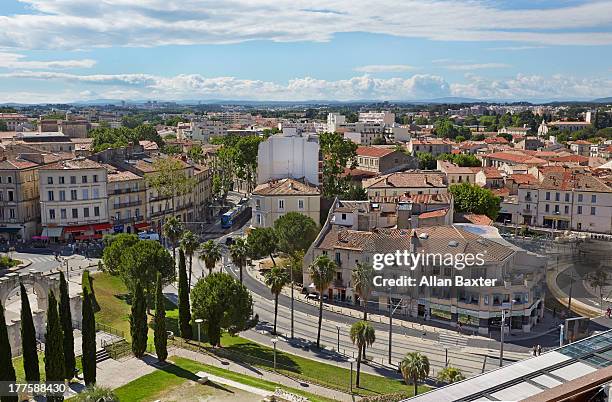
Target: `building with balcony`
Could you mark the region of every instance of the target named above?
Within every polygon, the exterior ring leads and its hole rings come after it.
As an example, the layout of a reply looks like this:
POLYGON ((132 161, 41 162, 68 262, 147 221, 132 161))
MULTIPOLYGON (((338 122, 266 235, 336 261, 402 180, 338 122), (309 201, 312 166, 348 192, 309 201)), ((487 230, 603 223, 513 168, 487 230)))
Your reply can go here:
POLYGON ((80 157, 74 159, 62 161, 47 165, 39 169, 39 181, 41 222, 43 227, 42 236, 57 240, 61 239, 70 240, 86 240, 100 238, 111 230, 112 226, 109 221, 107 186, 107 168, 100 163, 80 157))
POLYGON ((105 165, 107 170, 108 190, 108 205, 110 220, 113 226, 113 233, 137 233, 149 226, 146 215, 146 186, 144 178, 130 171, 126 170, 110 165, 105 165))
POLYGON ((321 194, 319 189, 306 181, 301 181, 289 178, 278 180, 274 180, 257 186, 253 192, 251 201, 252 215, 251 225, 254 227, 272 227, 276 219, 289 212, 299 212, 313 219, 315 223, 319 224, 320 220, 320 198, 321 194))
POLYGON ((0 162, 0 237, 11 241, 24 240, 29 240, 40 233, 39 228, 40 213, 38 175, 39 164, 22 158, 4 158, 0 162))
POLYGON ((387 312, 389 300, 396 306, 397 315, 416 317, 471 329, 481 334, 487 334, 491 331, 499 331, 502 308, 512 308, 510 321, 513 331, 528 332, 542 319, 544 310, 544 289, 542 283, 545 271, 545 258, 534 255, 505 242, 493 227, 487 227, 485 236, 476 235, 484 230, 482 226, 458 224, 450 226, 437 226, 413 229, 377 229, 369 231, 352 230, 331 223, 329 219, 305 255, 303 269, 303 282, 306 289, 313 291, 308 267, 319 255, 327 255, 337 266, 334 280, 324 292, 328 299, 357 304, 361 303, 353 288, 352 273, 360 263, 373 264, 375 254, 394 254, 399 250, 402 254, 405 250, 412 254, 421 253, 431 255, 457 256, 469 254, 481 256, 482 264, 462 267, 445 264, 431 259, 431 263, 418 262, 414 270, 405 265, 387 265, 375 274, 382 279, 412 278, 419 285, 387 287, 380 285, 381 281, 375 280, 369 308, 387 312), (475 286, 471 287, 440 285, 423 285, 423 278, 455 282, 458 276, 463 278, 496 280, 489 286, 475 286))

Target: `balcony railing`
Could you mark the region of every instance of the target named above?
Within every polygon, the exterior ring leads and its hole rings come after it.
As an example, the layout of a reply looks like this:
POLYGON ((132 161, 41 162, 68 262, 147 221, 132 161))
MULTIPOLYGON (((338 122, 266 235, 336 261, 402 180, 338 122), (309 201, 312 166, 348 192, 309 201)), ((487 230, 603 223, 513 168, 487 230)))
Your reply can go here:
POLYGON ((169 208, 161 211, 152 212, 150 215, 152 217, 156 217, 161 216, 165 214, 168 214, 173 212, 175 211, 171 208, 169 208))
POLYGON ((118 194, 125 194, 138 191, 140 190, 129 188, 122 188, 118 189, 114 189, 113 191, 113 194, 117 195, 118 194))
POLYGON ((137 200, 128 202, 120 203, 115 203, 113 206, 114 209, 116 209, 134 206, 142 205, 142 200, 137 200))
POLYGON ((139 222, 143 220, 144 218, 144 216, 140 215, 139 216, 129 217, 117 219, 118 218, 113 218, 113 224, 117 224, 122 223, 122 224, 126 223, 139 222))
POLYGON ((333 282, 333 286, 336 288, 342 288, 346 287, 342 279, 335 279, 333 282))

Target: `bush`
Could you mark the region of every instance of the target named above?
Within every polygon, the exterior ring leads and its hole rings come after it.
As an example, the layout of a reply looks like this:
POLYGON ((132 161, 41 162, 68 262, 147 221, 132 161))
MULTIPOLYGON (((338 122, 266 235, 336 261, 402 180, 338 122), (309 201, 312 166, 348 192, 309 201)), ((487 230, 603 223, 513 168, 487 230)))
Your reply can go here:
POLYGON ((96 386, 92 386, 87 388, 82 392, 75 396, 74 401, 79 402, 119 402, 119 398, 113 393, 113 391, 107 388, 96 386))
POLYGON ((0 269, 7 269, 18 265, 22 262, 21 261, 12 259, 5 255, 1 256, 0 257, 0 269))
POLYGON ((394 402, 399 401, 410 398, 414 395, 408 392, 397 392, 399 393, 394 393, 382 395, 367 397, 361 399, 362 402, 394 402))

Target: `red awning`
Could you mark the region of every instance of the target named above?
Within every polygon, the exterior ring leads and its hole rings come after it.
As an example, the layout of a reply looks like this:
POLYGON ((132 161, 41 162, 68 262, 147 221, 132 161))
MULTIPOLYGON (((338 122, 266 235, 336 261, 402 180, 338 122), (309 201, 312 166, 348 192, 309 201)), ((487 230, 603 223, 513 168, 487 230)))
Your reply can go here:
POLYGON ((99 223, 101 224, 96 224, 92 225, 93 230, 96 231, 104 230, 108 230, 112 228, 112 225, 109 223, 99 223))
POLYGON ((92 234, 90 235, 80 235, 75 237, 76 240, 84 240, 97 239, 101 239, 103 236, 100 234, 92 234))
POLYGON ((64 228, 64 233, 70 233, 79 232, 83 232, 92 230, 91 227, 91 225, 78 225, 74 226, 69 226, 64 228))
POLYGON ((133 226, 137 229, 142 229, 146 228, 150 226, 150 224, 146 222, 140 222, 142 223, 137 223, 133 226))

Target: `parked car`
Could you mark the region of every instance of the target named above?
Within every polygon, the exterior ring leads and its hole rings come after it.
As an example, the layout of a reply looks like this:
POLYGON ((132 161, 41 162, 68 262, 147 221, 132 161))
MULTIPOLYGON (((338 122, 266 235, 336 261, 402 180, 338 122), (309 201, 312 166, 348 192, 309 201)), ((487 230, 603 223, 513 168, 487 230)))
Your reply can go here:
POLYGON ((159 234, 155 232, 142 232, 138 233, 138 238, 141 240, 151 240, 160 241, 159 234))

